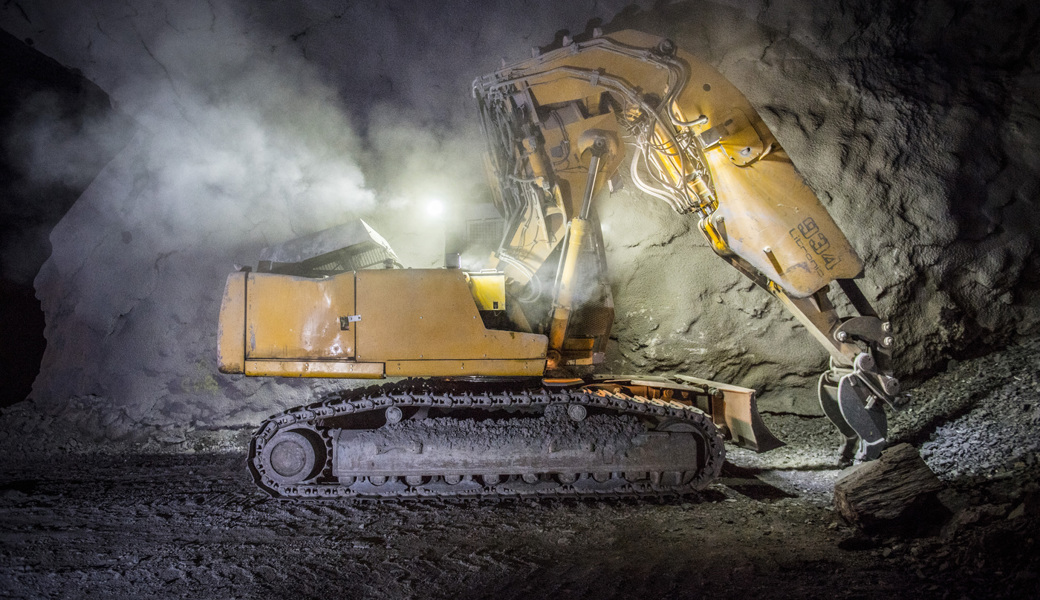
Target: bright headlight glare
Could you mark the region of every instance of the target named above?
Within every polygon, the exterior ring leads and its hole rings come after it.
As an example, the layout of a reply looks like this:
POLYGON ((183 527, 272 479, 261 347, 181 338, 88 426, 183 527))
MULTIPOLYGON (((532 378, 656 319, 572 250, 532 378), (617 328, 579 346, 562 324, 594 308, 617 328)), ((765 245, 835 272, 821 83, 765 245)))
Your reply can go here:
POLYGON ((425 203, 425 208, 428 216, 436 218, 442 216, 445 210, 445 206, 442 200, 438 198, 430 198, 425 203))

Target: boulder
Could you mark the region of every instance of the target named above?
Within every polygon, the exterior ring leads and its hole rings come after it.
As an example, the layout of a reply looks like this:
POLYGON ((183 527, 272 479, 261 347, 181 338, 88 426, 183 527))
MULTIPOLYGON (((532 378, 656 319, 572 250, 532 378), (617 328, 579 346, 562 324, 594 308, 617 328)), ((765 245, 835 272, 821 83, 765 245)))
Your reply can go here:
POLYGON ((882 530, 920 531, 945 522, 947 510, 937 501, 937 495, 943 488, 943 484, 925 463, 912 445, 904 443, 887 449, 878 460, 853 467, 835 483, 834 498, 836 509, 846 520, 862 529, 871 531, 882 530))

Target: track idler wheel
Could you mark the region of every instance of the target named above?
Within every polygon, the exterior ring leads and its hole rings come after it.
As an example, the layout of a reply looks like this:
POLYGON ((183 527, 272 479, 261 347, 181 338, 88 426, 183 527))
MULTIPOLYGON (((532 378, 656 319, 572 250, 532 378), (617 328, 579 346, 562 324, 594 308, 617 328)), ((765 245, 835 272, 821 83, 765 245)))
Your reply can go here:
POLYGON ((326 457, 326 448, 318 433, 309 429, 298 428, 279 432, 264 446, 260 453, 260 462, 267 475, 274 481, 283 485, 295 485, 317 477, 324 468, 326 457))

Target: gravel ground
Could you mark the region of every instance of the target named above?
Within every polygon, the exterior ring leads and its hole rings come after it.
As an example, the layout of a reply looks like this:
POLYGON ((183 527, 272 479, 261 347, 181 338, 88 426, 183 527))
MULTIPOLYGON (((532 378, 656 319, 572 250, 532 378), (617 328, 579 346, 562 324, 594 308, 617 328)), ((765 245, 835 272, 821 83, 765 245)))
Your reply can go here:
POLYGON ((961 480, 1014 478, 1035 471, 1040 455, 1040 338, 1013 346, 1002 352, 952 366, 947 372, 937 376, 910 392, 907 408, 893 418, 891 430, 893 439, 915 443, 929 467, 943 480, 953 482, 961 480))
POLYGON ((271 500, 256 492, 245 475, 243 455, 96 457, 52 463, 44 476, 28 464, 6 471, 0 503, 0 579, 9 598, 165 597, 276 598, 280 597, 453 598, 505 597, 627 598, 765 595, 769 597, 808 597, 821 587, 851 597, 929 588, 936 582, 894 565, 875 551, 841 551, 838 546, 849 534, 830 511, 814 507, 741 473, 727 473, 726 485, 716 485, 697 498, 659 503, 554 501, 373 504, 365 503, 302 503, 271 500))
POLYGON ((949 513, 942 527, 911 538, 894 532, 866 534, 845 525, 832 509, 832 487, 842 473, 837 467, 838 435, 825 419, 765 414, 768 425, 789 445, 761 456, 731 447, 722 479, 698 496, 661 502, 575 501, 432 502, 391 504, 274 501, 252 488, 241 450, 157 454, 71 453, 36 460, 10 452, 0 464, 0 598, 274 598, 278 597, 451 598, 587 598, 812 597, 865 598, 886 595, 903 598, 1037 597, 1040 593, 1035 545, 1040 533, 1040 470, 1037 465, 1038 340, 996 354, 959 364, 908 393, 912 404, 892 419, 893 440, 913 442, 946 486, 939 499, 949 513))

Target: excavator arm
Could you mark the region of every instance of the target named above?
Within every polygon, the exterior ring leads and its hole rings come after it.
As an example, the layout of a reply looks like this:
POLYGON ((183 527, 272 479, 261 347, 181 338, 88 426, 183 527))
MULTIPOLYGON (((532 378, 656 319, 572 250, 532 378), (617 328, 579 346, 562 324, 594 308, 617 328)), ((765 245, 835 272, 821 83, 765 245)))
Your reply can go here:
POLYGON ((742 93, 715 70, 664 39, 633 31, 622 31, 577 42, 567 39, 562 46, 474 81, 474 89, 488 143, 488 169, 497 185, 494 201, 506 219, 505 235, 491 265, 504 273, 512 302, 510 319, 520 330, 548 334, 547 373, 563 375, 601 362, 613 315, 595 199, 604 188, 618 183, 620 170, 627 165, 630 180, 641 192, 666 203, 680 215, 692 215, 715 253, 780 301, 830 354, 832 367, 819 378, 819 398, 823 410, 845 437, 844 460, 875 458, 884 445, 887 423, 883 404, 894 405, 900 383, 891 375, 894 338, 889 321, 879 317, 854 282, 863 272, 863 262, 792 163, 784 149, 742 93), (843 294, 857 314, 840 316, 831 298, 843 294))

